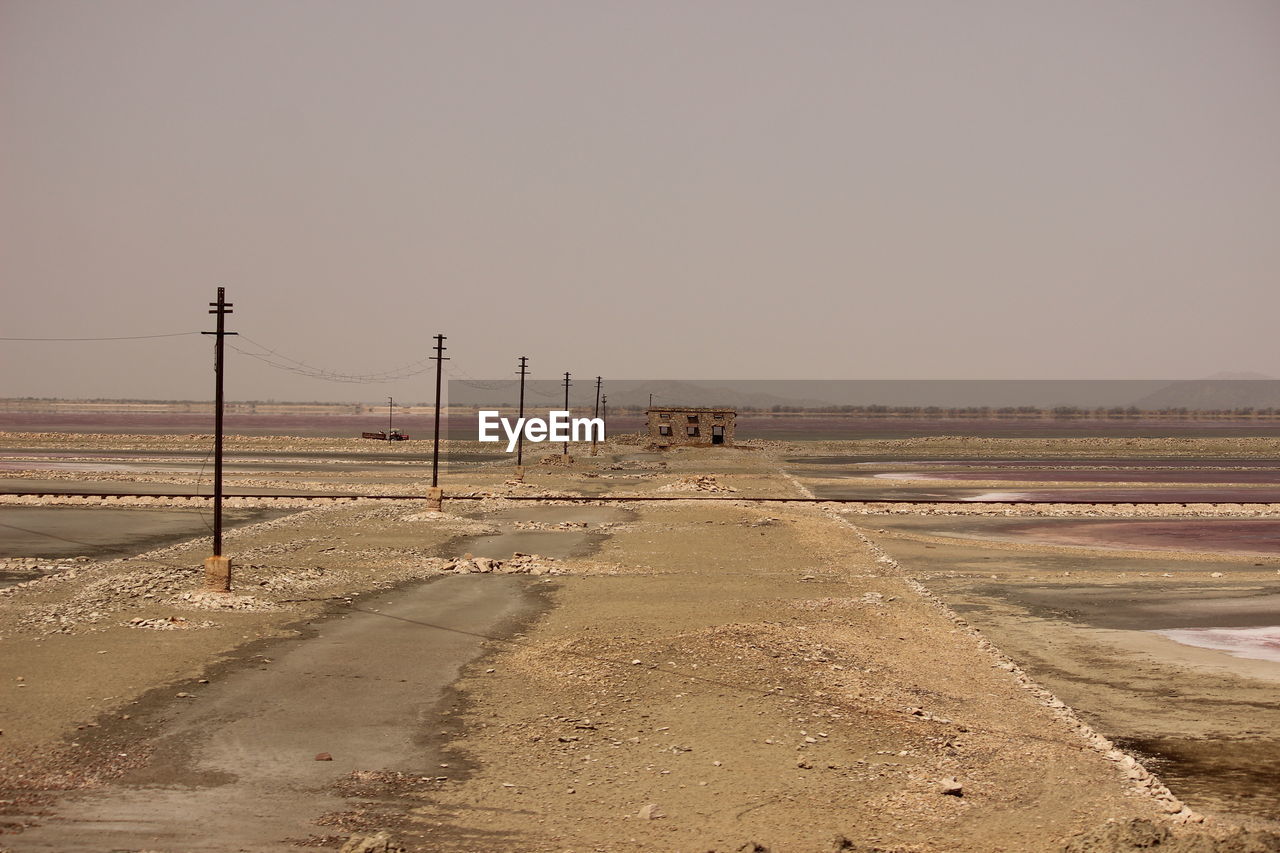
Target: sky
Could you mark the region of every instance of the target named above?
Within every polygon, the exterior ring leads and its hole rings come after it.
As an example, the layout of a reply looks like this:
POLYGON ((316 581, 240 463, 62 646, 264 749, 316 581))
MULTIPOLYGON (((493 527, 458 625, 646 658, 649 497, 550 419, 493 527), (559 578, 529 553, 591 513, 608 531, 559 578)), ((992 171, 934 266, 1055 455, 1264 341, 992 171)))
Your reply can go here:
MULTIPOLYGON (((226 389, 229 399, 331 400, 430 399, 435 379, 424 363, 436 332, 448 335, 449 377, 509 377, 524 354, 535 376, 694 379, 1128 379, 1200 377, 1225 371, 1280 376, 1280 5, 1271 0, 801 0, 406 2, 391 0, 0 0, 0 339, 161 336, 213 329, 207 306, 222 285, 234 307, 226 389), (282 368, 360 376, 392 372, 394 382, 336 383, 282 368)), ((210 399, 212 338, 189 335, 121 341, 0 341, 0 396, 210 399)))

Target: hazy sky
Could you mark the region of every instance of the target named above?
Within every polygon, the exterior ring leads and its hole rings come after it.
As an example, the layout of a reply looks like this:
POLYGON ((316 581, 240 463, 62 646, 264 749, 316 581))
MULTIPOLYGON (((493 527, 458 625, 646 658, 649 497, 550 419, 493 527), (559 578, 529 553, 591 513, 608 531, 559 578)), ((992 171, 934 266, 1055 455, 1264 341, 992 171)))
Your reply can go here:
MULTIPOLYGON (((696 378, 1134 378, 1200 376, 1226 370, 1280 374, 1280 8, 1274 0, 913 0, 633 2, 391 2, 387 0, 0 0, 0 337, 143 335, 212 329, 206 306, 222 284, 236 307, 229 327, 300 362, 351 374, 386 370, 423 359, 437 330, 449 335, 451 368, 473 377, 508 375, 523 354, 537 375, 696 378)), ((180 337, 128 343, 0 343, 0 396, 210 397, 210 338, 180 337)), ((432 376, 375 385, 340 385, 294 376, 233 352, 227 390, 233 399, 429 399, 432 376)))

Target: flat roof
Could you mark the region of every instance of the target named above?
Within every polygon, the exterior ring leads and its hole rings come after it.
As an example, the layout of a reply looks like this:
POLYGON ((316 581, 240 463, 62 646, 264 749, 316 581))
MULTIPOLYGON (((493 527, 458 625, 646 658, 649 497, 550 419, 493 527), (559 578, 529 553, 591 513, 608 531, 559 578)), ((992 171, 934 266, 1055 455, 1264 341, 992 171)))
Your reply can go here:
POLYGON ((691 407, 666 406, 662 407, 651 407, 646 410, 647 413, 660 412, 696 412, 719 413, 731 413, 736 414, 736 410, 732 407, 691 407))

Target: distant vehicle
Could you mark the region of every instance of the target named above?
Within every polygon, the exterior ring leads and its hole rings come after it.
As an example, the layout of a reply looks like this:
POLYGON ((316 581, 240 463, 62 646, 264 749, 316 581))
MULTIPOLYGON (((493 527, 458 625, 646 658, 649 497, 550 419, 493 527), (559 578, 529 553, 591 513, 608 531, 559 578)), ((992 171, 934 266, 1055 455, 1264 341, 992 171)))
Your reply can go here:
POLYGON ((392 429, 389 436, 386 431, 372 432, 363 432, 361 438, 388 441, 405 441, 410 440, 410 436, 398 429, 392 429))

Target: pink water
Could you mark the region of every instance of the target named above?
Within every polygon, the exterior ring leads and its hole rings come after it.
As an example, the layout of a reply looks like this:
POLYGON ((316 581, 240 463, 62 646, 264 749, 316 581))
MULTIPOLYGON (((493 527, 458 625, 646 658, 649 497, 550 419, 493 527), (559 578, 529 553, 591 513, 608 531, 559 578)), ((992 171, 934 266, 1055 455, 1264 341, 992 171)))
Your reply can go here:
POLYGON ((1280 626, 1244 628, 1199 628, 1158 630, 1154 632, 1183 644, 1203 648, 1223 651, 1238 657, 1276 662, 1280 662, 1280 626))

